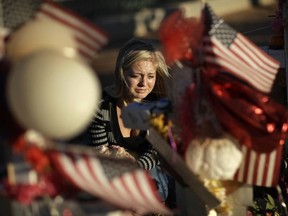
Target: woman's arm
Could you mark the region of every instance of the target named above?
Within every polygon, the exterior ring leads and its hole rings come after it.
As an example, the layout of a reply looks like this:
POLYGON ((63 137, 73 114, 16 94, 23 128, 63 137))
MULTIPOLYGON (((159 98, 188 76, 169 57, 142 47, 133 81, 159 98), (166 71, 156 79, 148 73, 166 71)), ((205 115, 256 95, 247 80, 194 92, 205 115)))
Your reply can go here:
POLYGON ((158 158, 157 151, 151 148, 149 149, 148 149, 140 155, 139 154, 139 158, 137 158, 137 162, 140 166, 142 168, 146 170, 150 170, 156 166, 159 162, 158 158))
POLYGON ((104 155, 108 156, 112 156, 118 158, 127 158, 132 160, 135 161, 135 158, 127 152, 124 148, 117 145, 113 134, 110 127, 109 127, 111 119, 111 115, 109 111, 109 108, 108 103, 103 102, 101 107, 98 111, 89 127, 89 145, 94 147, 96 151, 104 155))
MULTIPOLYGON (((94 147, 99 150, 100 153, 105 153, 105 154, 109 155, 111 150, 108 146, 108 135, 105 118, 104 119, 103 112, 98 112, 96 116, 93 120, 92 123, 89 128, 89 145, 94 147)), ((138 156, 136 160, 140 167, 146 170, 150 170, 155 167, 158 163, 158 158, 156 150, 152 149, 153 148, 148 148, 148 149, 138 156)))
MULTIPOLYGON (((117 149, 112 146, 108 144, 112 139, 115 146, 117 142, 115 139, 113 134, 109 126, 110 125, 111 115, 109 111, 109 105, 104 101, 101 105, 101 107, 96 114, 90 125, 89 130, 89 145, 94 147, 101 153, 109 154, 113 155, 117 154, 117 149)), ((155 167, 159 163, 158 158, 157 152, 152 147, 150 143, 146 143, 147 147, 142 153, 138 154, 135 158, 140 167, 146 170, 149 170, 155 167)), ((119 155, 126 155, 121 153, 119 153, 119 155)), ((127 156, 128 158, 132 158, 132 156, 127 156)), ((124 151, 120 147, 120 151, 124 151)), ((126 153, 131 155, 128 152, 126 153)))
POLYGON ((102 145, 108 146, 108 139, 106 123, 107 120, 105 118, 104 120, 105 110, 100 109, 96 114, 89 127, 89 145, 95 147, 104 146, 102 145))

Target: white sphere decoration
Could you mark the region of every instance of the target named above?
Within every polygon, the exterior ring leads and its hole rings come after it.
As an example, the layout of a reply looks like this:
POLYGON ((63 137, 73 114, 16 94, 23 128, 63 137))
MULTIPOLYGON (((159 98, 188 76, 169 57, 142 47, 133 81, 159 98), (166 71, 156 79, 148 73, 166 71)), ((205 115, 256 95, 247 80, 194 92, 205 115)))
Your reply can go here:
POLYGON ((46 137, 61 140, 66 140, 75 137, 87 127, 98 107, 98 103, 101 96, 101 90, 100 83, 92 68, 83 62, 70 58, 65 57, 60 53, 53 50, 43 50, 31 54, 19 60, 13 66, 7 81, 7 93, 8 103, 15 118, 23 128, 32 129, 41 133, 46 137))
POLYGON ((26 23, 14 32, 10 34, 10 37, 7 43, 7 47, 6 54, 9 59, 13 62, 17 61, 24 56, 36 51, 46 49, 44 48, 54 49, 58 50, 73 57, 78 56, 77 47, 77 43, 71 31, 66 27, 52 20, 46 19, 32 19, 26 23))

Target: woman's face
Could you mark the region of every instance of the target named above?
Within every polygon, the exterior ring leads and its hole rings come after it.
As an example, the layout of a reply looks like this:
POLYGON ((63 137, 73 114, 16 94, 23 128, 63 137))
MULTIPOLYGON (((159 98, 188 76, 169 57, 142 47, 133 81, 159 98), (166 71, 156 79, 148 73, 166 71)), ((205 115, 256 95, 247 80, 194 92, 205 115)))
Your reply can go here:
POLYGON ((126 82, 126 91, 124 91, 124 99, 130 101, 128 102, 136 101, 140 101, 146 97, 149 93, 151 93, 155 85, 156 81, 156 68, 152 61, 150 60, 141 60, 136 62, 131 65, 130 69, 124 72, 124 78, 126 82))

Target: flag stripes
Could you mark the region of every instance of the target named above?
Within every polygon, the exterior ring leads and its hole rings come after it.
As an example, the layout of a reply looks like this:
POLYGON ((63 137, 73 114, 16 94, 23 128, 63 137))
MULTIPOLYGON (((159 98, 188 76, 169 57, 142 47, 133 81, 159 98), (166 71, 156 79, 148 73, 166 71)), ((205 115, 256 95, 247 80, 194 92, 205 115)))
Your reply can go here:
POLYGON ((259 153, 253 150, 248 148, 244 145, 241 148, 243 156, 242 162, 239 168, 234 177, 234 180, 248 184, 252 184, 253 185, 269 187, 276 186, 278 183, 281 162, 282 152, 282 146, 280 146, 276 149, 271 152, 267 153, 259 153))
MULTIPOLYGON (((146 171, 135 166, 131 171, 123 173, 119 176, 115 176, 110 179, 107 176, 100 158, 86 155, 75 155, 71 156, 67 154, 54 151, 49 153, 56 168, 62 175, 77 187, 87 192, 121 208, 126 209, 132 209, 141 214, 156 212, 168 214, 170 213, 169 209, 164 206, 161 202, 160 197, 156 190, 156 185, 146 171)), ((121 163, 121 160, 117 160, 116 163, 121 163)))
POLYGON ((96 27, 86 20, 82 19, 75 14, 68 10, 63 8, 56 4, 51 2, 43 3, 36 14, 36 19, 47 19, 64 26, 68 28, 76 39, 78 47, 77 46, 78 51, 82 57, 88 61, 92 61, 95 55, 108 41, 107 35, 101 29, 96 27))
MULTIPOLYGON (((222 66, 222 70, 228 71, 237 77, 241 79, 241 78, 245 80, 249 80, 250 84, 259 88, 267 88, 270 86, 263 80, 263 76, 257 76, 257 74, 254 74, 250 67, 246 65, 241 66, 241 63, 238 62, 240 62, 239 57, 235 56, 233 56, 225 50, 221 49, 221 44, 219 44, 220 46, 209 47, 209 48, 204 50, 209 51, 210 48, 212 50, 211 51, 218 57, 222 57, 220 58, 216 58, 213 56, 206 55, 205 59, 206 61, 207 62, 212 63, 217 66, 221 68, 222 66)), ((217 44, 217 41, 215 41, 215 44, 217 44)))
POLYGON ((235 39, 235 44, 231 44, 230 49, 228 49, 224 46, 216 39, 212 37, 213 38, 205 38, 205 43, 204 47, 205 55, 204 59, 206 63, 215 65, 226 71, 224 72, 229 72, 237 77, 246 81, 259 90, 263 92, 270 92, 276 75, 278 71, 279 64, 272 60, 270 62, 268 57, 266 62, 264 63, 260 63, 260 58, 255 59, 255 55, 251 54, 246 54, 250 52, 247 48, 243 48, 244 45, 239 45, 239 40, 235 39))
MULTIPOLYGON (((276 68, 277 70, 279 66, 279 62, 267 54, 267 53, 255 46, 256 45, 250 42, 247 38, 240 34, 237 34, 237 40, 235 40, 235 44, 239 47, 243 49, 248 56, 254 60, 257 65, 257 66, 261 67, 274 75, 275 71, 276 68), (265 64, 262 63, 264 62, 265 64)), ((252 63, 251 66, 253 66, 252 63)))

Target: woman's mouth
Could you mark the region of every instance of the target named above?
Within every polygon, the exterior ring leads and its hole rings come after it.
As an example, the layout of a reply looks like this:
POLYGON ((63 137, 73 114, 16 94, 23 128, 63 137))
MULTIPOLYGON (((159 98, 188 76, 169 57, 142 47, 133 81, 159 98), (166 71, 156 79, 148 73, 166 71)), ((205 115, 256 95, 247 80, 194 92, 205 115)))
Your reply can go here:
POLYGON ((134 91, 138 92, 136 93, 146 93, 146 90, 138 89, 134 91))

